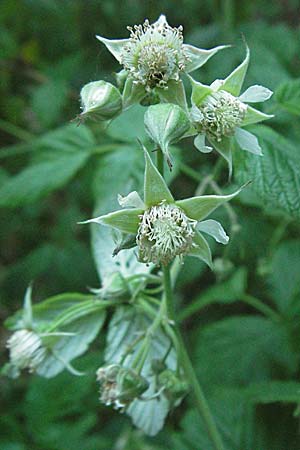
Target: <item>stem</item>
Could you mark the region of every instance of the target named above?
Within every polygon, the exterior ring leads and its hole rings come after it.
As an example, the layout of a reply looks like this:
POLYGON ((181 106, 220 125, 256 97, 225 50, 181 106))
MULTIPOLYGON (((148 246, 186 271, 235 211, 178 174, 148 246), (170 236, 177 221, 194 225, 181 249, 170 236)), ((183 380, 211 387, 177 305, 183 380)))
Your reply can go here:
MULTIPOLYGON (((201 387, 195 373, 179 329, 176 323, 171 281, 170 270, 170 266, 162 266, 163 277, 164 295, 159 314, 166 315, 172 324, 177 338, 179 353, 178 357, 181 359, 186 377, 193 390, 193 394, 195 405, 207 428, 208 433, 214 446, 215 450, 225 450, 219 433, 201 387)), ((164 176, 164 160, 162 151, 158 148, 157 155, 157 167, 162 176, 164 176)), ((152 326, 153 328, 155 326, 156 320, 155 320, 152 326)))
POLYGON ((165 297, 167 309, 167 317, 173 322, 180 350, 180 355, 182 362, 184 371, 189 383, 192 388, 195 405, 207 428, 210 437, 215 449, 218 450, 223 450, 224 448, 223 444, 204 394, 196 376, 194 369, 186 349, 186 347, 180 332, 175 322, 175 315, 171 284, 170 271, 168 266, 164 266, 163 270, 165 293, 165 297))
POLYGON ((157 168, 161 175, 163 176, 164 174, 164 156, 162 151, 159 147, 156 153, 156 162, 157 168))
POLYGON ((0 119, 0 129, 13 136, 22 141, 28 142, 32 140, 35 136, 29 132, 9 122, 2 119, 0 119))
POLYGON ((244 294, 241 298, 242 301, 248 304, 256 309, 266 316, 270 318, 273 321, 277 322, 281 322, 282 320, 281 316, 271 308, 260 300, 251 295, 247 294, 244 294))

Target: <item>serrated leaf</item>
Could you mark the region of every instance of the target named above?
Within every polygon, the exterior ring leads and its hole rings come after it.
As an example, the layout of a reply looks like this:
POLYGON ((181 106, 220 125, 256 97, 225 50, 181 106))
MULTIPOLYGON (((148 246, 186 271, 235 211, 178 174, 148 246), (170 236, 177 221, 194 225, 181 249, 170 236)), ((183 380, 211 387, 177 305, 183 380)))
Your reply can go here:
POLYGON ((83 126, 68 125, 57 131, 49 133, 42 138, 31 144, 40 152, 35 152, 32 162, 24 170, 13 176, 0 187, 0 206, 12 208, 35 202, 51 192, 64 186, 88 160, 95 145, 94 138, 87 128, 83 126))
POLYGON ((208 325, 198 332, 195 359, 198 363, 197 368, 201 383, 220 384, 244 385, 250 382, 266 381, 277 372, 284 373, 288 376, 295 372, 297 365, 297 356, 293 353, 286 328, 263 317, 255 316, 236 316, 221 320, 212 324, 208 325))
POLYGON ((251 188, 265 204, 267 206, 275 208, 295 218, 300 218, 300 181, 299 177, 300 169, 300 164, 298 156, 298 151, 293 144, 273 130, 264 126, 253 128, 253 131, 258 138, 263 152, 263 157, 259 158, 255 155, 248 153, 235 152, 236 179, 240 182, 251 180, 251 188))
POLYGON ((279 85, 275 92, 275 99, 277 103, 289 112, 295 115, 300 116, 300 78, 291 81, 287 81, 279 85))

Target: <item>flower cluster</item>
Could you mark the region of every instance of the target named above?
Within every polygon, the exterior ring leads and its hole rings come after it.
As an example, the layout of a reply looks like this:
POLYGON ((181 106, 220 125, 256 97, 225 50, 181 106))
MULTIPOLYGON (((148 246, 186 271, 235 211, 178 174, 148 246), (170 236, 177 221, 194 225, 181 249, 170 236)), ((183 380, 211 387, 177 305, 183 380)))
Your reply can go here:
POLYGON ((110 365, 99 368, 96 373, 97 379, 100 385, 100 401, 108 406, 113 405, 117 409, 124 410, 127 405, 131 403, 134 399, 139 397, 148 389, 149 385, 146 379, 131 369, 122 366, 118 364, 110 364, 110 365))

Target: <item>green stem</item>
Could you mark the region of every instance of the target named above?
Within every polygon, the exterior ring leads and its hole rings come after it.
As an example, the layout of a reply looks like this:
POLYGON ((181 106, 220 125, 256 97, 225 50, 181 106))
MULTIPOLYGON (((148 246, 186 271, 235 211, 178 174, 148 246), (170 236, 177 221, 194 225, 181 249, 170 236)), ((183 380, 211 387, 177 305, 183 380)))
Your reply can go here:
POLYGON ((35 136, 29 132, 9 122, 2 119, 0 119, 0 129, 1 129, 7 133, 23 141, 28 142, 32 140, 35 136))
POLYGON ((173 298, 172 293, 170 271, 168 266, 164 266, 163 269, 165 293, 165 297, 167 309, 167 316, 173 323, 179 345, 181 359, 186 377, 192 389, 194 402, 199 414, 202 418, 207 428, 209 435, 214 446, 215 450, 223 450, 224 448, 223 444, 212 415, 210 409, 195 373, 184 342, 180 332, 176 324, 173 298))
POLYGON ((281 322, 282 320, 281 316, 271 308, 260 300, 251 295, 247 294, 244 294, 241 298, 242 301, 253 307, 269 318, 273 321, 277 322, 281 322))
POLYGON ((164 156, 162 151, 159 147, 156 153, 156 162, 157 168, 161 175, 163 176, 164 174, 164 156))

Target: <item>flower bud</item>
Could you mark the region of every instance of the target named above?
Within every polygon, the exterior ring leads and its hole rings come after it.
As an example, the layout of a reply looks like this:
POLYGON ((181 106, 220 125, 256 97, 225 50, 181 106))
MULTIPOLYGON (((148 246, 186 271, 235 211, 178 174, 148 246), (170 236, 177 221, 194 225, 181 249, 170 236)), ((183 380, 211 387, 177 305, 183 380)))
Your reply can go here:
POLYGON ((114 404, 116 409, 120 408, 124 409, 127 405, 144 393, 148 389, 149 385, 146 379, 131 369, 125 368, 118 364, 112 364, 107 366, 99 368, 97 372, 97 379, 100 384, 100 401, 108 406, 114 404))
POLYGON ((170 369, 166 369, 158 375, 158 382, 159 386, 164 388, 164 393, 165 395, 171 403, 175 403, 188 393, 188 384, 177 376, 175 372, 170 369))
POLYGON ((103 81, 90 82, 82 88, 80 95, 81 96, 82 110, 80 117, 85 118, 87 117, 96 120, 103 121, 111 119, 117 116, 122 111, 122 98, 118 89, 110 83, 103 81))
POLYGON ((195 235, 195 227, 197 222, 188 218, 180 208, 175 205, 171 205, 163 203, 157 206, 153 206, 149 209, 145 211, 141 218, 137 236, 138 253, 140 262, 166 265, 170 262, 177 256, 185 256, 193 246, 193 239, 195 235))
POLYGON ((11 365, 15 367, 18 373, 23 369, 29 369, 30 372, 34 372, 39 365, 44 359, 46 355, 46 349, 43 345, 41 339, 35 332, 23 329, 15 332, 13 334, 7 341, 7 348, 9 349, 10 359, 11 365))
POLYGON ((199 132, 204 133, 208 136, 220 142, 222 138, 234 135, 236 128, 241 125, 246 114, 247 106, 237 98, 225 91, 220 90, 207 96, 201 105, 196 105, 191 112, 191 116, 199 132))
POLYGON ((177 105, 171 104, 160 104, 156 105, 150 106, 146 112, 144 118, 144 122, 146 131, 152 140, 161 148, 167 159, 169 165, 171 168, 171 164, 169 152, 169 145, 181 139, 190 127, 190 122, 188 117, 182 108, 177 105))

